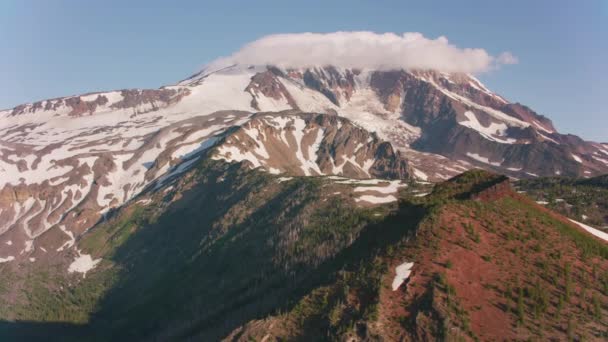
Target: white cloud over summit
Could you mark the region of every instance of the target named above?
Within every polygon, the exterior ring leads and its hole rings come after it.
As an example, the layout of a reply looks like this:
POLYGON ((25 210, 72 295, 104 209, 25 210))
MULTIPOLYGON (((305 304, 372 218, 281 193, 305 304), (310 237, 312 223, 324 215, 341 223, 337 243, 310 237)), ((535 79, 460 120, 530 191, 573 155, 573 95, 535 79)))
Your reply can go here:
POLYGON ((516 64, 518 59, 509 52, 505 52, 496 57, 480 48, 460 48, 452 44, 443 36, 433 39, 426 38, 421 33, 411 32, 401 34, 389 33, 378 34, 371 32, 358 32, 310 33, 279 34, 269 35, 247 44, 231 56, 216 60, 208 66, 212 68, 230 64, 261 65, 273 65, 289 68, 296 68, 331 65, 349 68, 390 69, 431 69, 448 72, 481 73, 498 67, 504 64, 516 64))

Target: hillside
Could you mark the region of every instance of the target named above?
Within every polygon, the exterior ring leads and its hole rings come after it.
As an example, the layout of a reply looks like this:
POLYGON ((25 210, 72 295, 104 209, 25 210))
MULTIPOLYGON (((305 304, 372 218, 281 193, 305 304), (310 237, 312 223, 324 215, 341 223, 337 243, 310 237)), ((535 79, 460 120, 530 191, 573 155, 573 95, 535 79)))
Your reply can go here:
POLYGON ((250 169, 250 162, 228 163, 210 158, 222 145, 207 152, 190 170, 151 189, 75 241, 77 248, 64 257, 40 259, 21 268, 13 268, 10 263, 0 264, 3 276, 0 285, 0 317, 9 322, 4 333, 10 335, 42 338, 48 332, 58 330, 58 337, 72 336, 76 340, 95 335, 103 341, 116 334, 125 340, 159 338, 183 338, 203 333, 210 339, 218 338, 240 324, 289 303, 295 294, 316 284, 331 272, 320 272, 318 268, 355 241, 365 225, 380 221, 396 204, 396 191, 405 185, 398 181, 349 179, 341 177, 281 177, 250 169), (77 261, 83 261, 81 267, 74 267, 77 261), (375 203, 385 203, 381 208, 375 203), (27 322, 33 322, 34 329, 27 322))
POLYGON ((539 203, 561 214, 574 220, 594 227, 601 230, 608 230, 608 176, 605 175, 592 178, 582 179, 560 177, 523 180, 516 182, 516 187, 539 203))
MULTIPOLYGON (((100 340, 198 339, 259 340, 334 340, 350 337, 356 340, 461 338, 485 340, 507 336, 518 339, 582 337, 599 340, 608 323, 608 245, 511 190, 506 178, 475 170, 436 186, 429 196, 426 184, 357 180, 335 177, 280 177, 249 169, 248 165, 203 159, 181 177, 155 192, 148 192, 78 240, 78 251, 99 262, 83 274, 66 272, 61 259, 45 265, 32 263, 29 270, 12 271, 0 288, 19 282, 18 290, 2 293, 2 319, 21 322, 1 324, 0 335, 16 337, 42 338, 50 333, 79 340, 96 336, 100 340), (411 274, 402 285, 395 278, 395 267, 411 268, 411 274)), ((0 266, 6 275, 9 267, 0 266)))
MULTIPOLYGON (((415 206, 425 211, 414 232, 378 242, 385 245, 377 250, 367 259, 357 261, 342 269, 333 280, 310 292, 290 311, 252 322, 234 331, 227 340, 267 340, 475 340, 530 339, 553 340, 601 340, 607 337, 608 263, 608 246, 585 233, 558 216, 538 206, 511 190, 505 179, 479 172, 471 172, 437 187, 433 194, 410 202, 404 200, 393 218, 399 221, 402 214, 415 206), (396 273, 402 267, 412 268, 409 278, 395 290, 396 273)), ((381 229, 373 232, 383 237, 381 229)))

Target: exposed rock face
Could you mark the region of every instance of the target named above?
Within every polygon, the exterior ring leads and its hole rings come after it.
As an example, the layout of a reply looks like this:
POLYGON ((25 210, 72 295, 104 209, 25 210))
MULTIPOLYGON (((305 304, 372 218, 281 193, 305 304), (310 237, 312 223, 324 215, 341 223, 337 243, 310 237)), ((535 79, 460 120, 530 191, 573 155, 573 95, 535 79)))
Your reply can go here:
POLYGON ((85 114, 92 114, 98 106, 104 105, 108 103, 108 98, 102 95, 98 95, 93 101, 84 101, 79 97, 74 97, 65 99, 65 104, 73 109, 68 114, 72 116, 77 116, 85 114))
POLYGON ((341 102, 347 102, 351 97, 354 91, 355 85, 354 76, 359 72, 355 70, 351 70, 339 71, 336 67, 326 66, 328 67, 310 69, 304 70, 302 78, 305 85, 315 90, 320 92, 328 98, 331 102, 337 106, 340 106, 341 102))
POLYGON ((112 103, 111 107, 117 109, 123 109, 132 108, 135 113, 139 114, 157 110, 178 102, 185 96, 189 96, 190 92, 187 88, 172 89, 166 88, 154 90, 150 89, 138 90, 139 89, 121 90, 122 100, 112 103), (146 105, 147 109, 138 109, 138 108, 146 105))
POLYGON ((556 132, 552 122, 547 118, 543 116, 538 114, 527 107, 518 103, 508 103, 499 107, 498 109, 509 115, 519 119, 527 122, 531 122, 535 123, 538 128, 543 131, 548 132, 556 132))
POLYGON ((401 102, 401 97, 404 90, 403 85, 402 78, 406 76, 406 73, 402 71, 396 72, 376 72, 371 75, 370 85, 384 104, 386 110, 393 112, 400 110, 401 102))
POLYGON ((349 121, 338 116, 306 113, 283 113, 279 114, 259 113, 244 125, 227 135, 217 147, 217 151, 213 158, 248 163, 253 167, 260 167, 272 173, 286 173, 292 175, 337 175, 352 178, 373 178, 405 179, 411 176, 406 159, 388 143, 380 141, 376 135, 354 125, 349 121))
POLYGON ((268 99, 272 99, 276 101, 286 101, 292 108, 297 109, 297 105, 295 101, 291 96, 283 84, 279 80, 274 72, 279 73, 281 72, 275 69, 255 74, 251 79, 251 83, 244 90, 252 94, 252 107, 257 110, 260 110, 260 106, 258 102, 260 97, 263 100, 268 99))
POLYGON ((596 158, 605 152, 595 144, 587 142, 579 138, 557 133, 550 120, 517 103, 512 104, 487 90, 478 80, 466 75, 449 75, 432 72, 415 72, 394 71, 374 73, 371 84, 388 109, 394 110, 395 104, 401 102, 403 119, 410 124, 422 128, 423 133, 413 146, 421 150, 441 154, 453 159, 466 160, 478 166, 525 177, 536 175, 586 175, 606 172, 606 163, 596 158))
POLYGON ((135 113, 143 113, 160 109, 180 101, 185 96, 190 94, 189 89, 185 88, 172 89, 170 88, 163 88, 161 89, 130 89, 106 93, 94 93, 78 96, 53 99, 41 101, 30 104, 19 105, 11 110, 9 116, 17 116, 25 114, 33 114, 39 112, 55 112, 54 115, 60 115, 65 112, 69 116, 73 116, 92 115, 104 107, 111 109, 130 109, 135 113))
POLYGON ((412 173, 408 166, 407 161, 402 156, 399 151, 395 151, 391 144, 387 142, 383 142, 377 147, 376 154, 376 160, 370 172, 372 176, 380 178, 390 178, 405 179, 411 176, 412 173))

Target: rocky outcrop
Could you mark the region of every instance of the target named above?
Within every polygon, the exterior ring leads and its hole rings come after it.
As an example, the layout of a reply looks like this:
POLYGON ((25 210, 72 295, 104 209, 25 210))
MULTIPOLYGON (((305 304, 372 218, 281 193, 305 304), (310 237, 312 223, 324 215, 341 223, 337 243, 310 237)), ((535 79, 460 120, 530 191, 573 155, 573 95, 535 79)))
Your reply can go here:
POLYGON ((374 72, 371 77, 370 81, 370 85, 376 93, 384 105, 385 109, 390 112, 394 112, 400 109, 403 91, 404 91, 404 87, 403 80, 405 76, 405 71, 394 71, 392 72, 374 72))
POLYGON ((377 148, 375 157, 376 159, 370 171, 371 175, 376 178, 399 179, 406 179, 411 177, 411 170, 408 163, 399 151, 395 151, 392 145, 387 142, 382 142, 377 148))
POLYGON ((68 98, 64 101, 66 105, 72 108, 68 115, 73 116, 77 116, 85 114, 92 114, 98 106, 104 105, 108 103, 108 98, 102 95, 98 95, 95 99, 91 101, 85 101, 78 97, 68 98))
POLYGON ((252 97, 251 105, 255 110, 261 110, 258 101, 258 97, 260 96, 276 100, 277 101, 286 101, 289 106, 294 109, 299 109, 294 99, 284 86, 279 80, 277 74, 281 75, 279 71, 275 68, 267 71, 255 74, 251 79, 250 83, 244 91, 251 93, 252 97))
POLYGON ((186 88, 173 89, 171 88, 164 88, 160 89, 150 89, 140 90, 136 89, 124 90, 120 92, 123 99, 112 104, 111 107, 117 109, 133 109, 134 112, 139 114, 160 109, 180 101, 184 97, 189 95, 191 91, 186 88), (141 109, 142 105, 147 107, 145 109, 141 109))
POLYGON ((355 90, 355 77, 358 72, 357 70, 342 70, 343 72, 332 66, 322 67, 323 68, 306 69, 302 74, 302 79, 305 85, 321 93, 328 98, 331 102, 337 106, 347 102, 350 98, 355 90))
POLYGON ((34 114, 40 112, 55 112, 54 115, 60 115, 65 112, 68 116, 73 116, 91 115, 97 112, 99 108, 105 108, 110 110, 125 109, 130 109, 135 113, 139 114, 164 108, 178 102, 184 97, 190 94, 190 90, 186 88, 162 88, 160 89, 127 89, 115 92, 101 93, 92 93, 83 95, 53 99, 20 105, 11 110, 9 116, 17 116, 27 114, 34 114))
POLYGON ((533 111, 528 107, 518 103, 508 103, 499 107, 498 109, 507 114, 511 116, 527 122, 533 123, 536 128, 542 130, 547 133, 556 132, 556 130, 551 120, 533 111))
POLYGON ((284 114, 258 113, 244 125, 225 136, 217 146, 213 158, 246 163, 254 168, 260 167, 269 172, 278 174, 301 175, 337 175, 352 178, 369 178, 406 179, 412 175, 407 162, 401 154, 393 149, 390 143, 381 141, 376 135, 356 126, 348 120, 334 115, 289 112, 284 114))

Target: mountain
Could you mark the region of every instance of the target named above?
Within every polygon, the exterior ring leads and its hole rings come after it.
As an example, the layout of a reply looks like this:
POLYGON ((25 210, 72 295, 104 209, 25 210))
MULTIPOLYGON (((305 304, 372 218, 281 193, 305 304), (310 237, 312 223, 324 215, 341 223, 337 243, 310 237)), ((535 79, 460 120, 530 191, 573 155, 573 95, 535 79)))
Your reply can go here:
MULTIPOLYGON (((464 74, 450 74, 432 71, 393 71, 355 70, 333 67, 285 70, 274 67, 259 68, 253 67, 246 70, 250 73, 241 85, 246 90, 242 102, 251 101, 250 106, 257 110, 273 107, 281 109, 291 108, 319 112, 335 112, 378 134, 406 153, 421 177, 438 180, 452 176, 473 165, 494 170, 518 177, 533 177, 539 175, 591 176, 608 172, 607 150, 604 145, 585 141, 575 136, 558 134, 550 120, 517 103, 511 103, 490 91, 473 76, 464 74), (438 156, 448 157, 451 161, 437 162, 438 156), (436 164, 442 164, 438 170, 436 164)), ((233 66, 217 71, 204 71, 180 83, 180 85, 202 86, 206 83, 236 81, 240 66, 233 66)))
MULTIPOLYGON (((480 167, 520 178, 557 175, 586 177, 608 172, 608 148, 604 145, 557 133, 550 120, 517 103, 511 103, 490 91, 471 75, 423 71, 380 71, 322 67, 302 69, 285 69, 269 66, 230 65, 219 69, 206 69, 181 82, 155 90, 125 90, 97 93, 40 101, 0 112, 0 240, 2 260, 36 258, 41 249, 60 252, 110 212, 133 199, 144 189, 160 179, 178 174, 188 167, 200 152, 211 145, 232 126, 261 124, 250 117, 254 112, 298 112, 334 114, 375 135, 377 143, 351 155, 337 157, 334 150, 339 144, 348 149, 337 153, 352 153, 349 132, 330 143, 323 134, 319 159, 309 155, 317 142, 305 133, 296 137, 304 142, 287 141, 285 145, 274 149, 255 140, 266 136, 255 135, 247 145, 238 147, 244 154, 272 152, 273 156, 257 154, 253 159, 268 158, 270 164, 263 166, 269 171, 298 175, 332 174, 356 177, 376 177, 403 178, 411 175, 418 179, 434 181, 448 178, 473 167, 480 167), (393 165, 378 161, 369 153, 381 153, 389 157, 398 152, 402 160, 393 165), (273 166, 274 161, 289 165, 273 166), (379 146, 381 140, 391 144, 379 146), (251 152, 245 149, 258 145, 251 152), (299 147, 299 154, 291 155, 299 147)), ((224 160, 243 160, 242 155, 224 160)))
POLYGON ((403 233, 400 239, 392 236, 384 240, 380 229, 373 231, 374 239, 380 240, 375 246, 387 244, 379 248, 364 262, 349 264, 330 281, 310 291, 289 310, 250 322, 234 330, 227 340, 242 341, 261 339, 272 340, 341 340, 364 341, 397 340, 491 340, 511 339, 576 340, 600 340, 606 337, 606 321, 604 315, 607 291, 605 273, 608 246, 569 226, 568 221, 544 209, 512 190, 506 178, 473 170, 437 186, 432 194, 409 203, 401 203, 395 218, 401 223, 399 215, 412 210, 411 205, 417 203, 418 208, 425 208, 414 232, 403 233), (445 202, 448 197, 457 200, 445 202))
POLYGON ((354 178, 406 179, 411 176, 408 164, 399 151, 395 151, 390 143, 380 141, 376 135, 356 126, 348 120, 334 115, 291 113, 280 114, 260 113, 252 116, 248 122, 228 134, 218 147, 218 153, 212 158, 235 162, 247 161, 253 167, 260 167, 269 173, 307 176, 336 175, 354 178))
POLYGON ((512 190, 506 177, 474 170, 435 186, 429 195, 429 184, 358 180, 333 176, 288 178, 252 169, 245 163, 230 163, 210 158, 215 151, 209 150, 180 179, 147 192, 78 240, 79 254, 91 256, 84 274, 66 272, 60 259, 30 264, 30 275, 21 280, 23 270, 3 269, 3 289, 13 281, 19 282, 19 291, 3 297, 1 316, 17 322, 0 324, 0 336, 18 339, 45 339, 51 333, 63 340, 185 340, 350 340, 357 341, 384 340, 538 338, 561 339, 571 338, 600 339, 605 337, 608 272, 608 246, 575 225, 512 190), (390 200, 364 202, 381 196, 390 200))
MULTIPOLYGON (((475 289, 466 284, 454 289, 463 307, 452 307, 450 283, 466 281, 453 272, 439 270, 436 254, 452 256, 454 269, 463 271, 480 262, 467 253, 454 254, 464 233, 471 235, 488 267, 479 271, 490 276, 489 287, 514 279, 516 291, 525 293, 524 303, 537 300, 530 275, 539 273, 528 260, 545 260, 555 268, 554 247, 568 252, 555 260, 579 267, 597 267, 595 287, 603 284, 606 254, 600 227, 571 222, 512 191, 505 177, 471 169, 480 168, 522 179, 517 189, 554 175, 577 177, 576 186, 598 187, 608 170, 608 146, 557 132, 549 119, 493 93, 471 75, 424 70, 357 70, 329 66, 293 69, 270 66, 229 65, 220 68, 206 69, 179 83, 152 90, 137 89, 103 92, 46 100, 0 111, 0 320, 0 336, 56 333, 62 339, 119 338, 127 340, 220 339, 264 338, 260 331, 269 330, 277 338, 374 340, 378 337, 411 339, 438 338, 450 330, 465 338, 509 336, 522 337, 564 336, 563 321, 546 302, 541 317, 527 305, 515 328, 508 309, 501 314, 476 308, 503 302, 468 304, 475 289), (382 289, 397 265, 400 273, 425 274, 417 282, 422 289, 399 295, 382 289), (484 314, 499 316, 502 325, 488 326, 484 314), (514 257, 503 250, 485 261, 490 251, 508 245, 514 257), (548 248, 529 242, 546 235, 548 248), (535 330, 530 322, 558 326, 535 330), (407 307, 394 308, 393 302, 410 301, 407 307), (468 324, 462 312, 473 313, 468 324), (401 256, 409 261, 394 265, 401 256), (487 227, 494 220, 499 227, 487 227)), ((566 311, 580 336, 601 336, 605 295, 598 286, 590 305, 585 295, 566 311)), ((573 280, 580 289, 587 285, 582 276, 573 280)), ((552 283, 551 294, 564 290, 552 283)), ((599 209, 590 220, 601 219, 599 209)))

